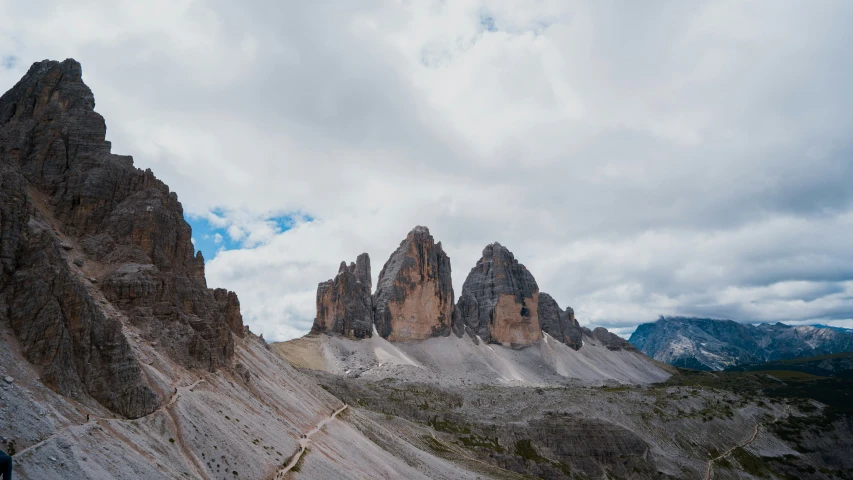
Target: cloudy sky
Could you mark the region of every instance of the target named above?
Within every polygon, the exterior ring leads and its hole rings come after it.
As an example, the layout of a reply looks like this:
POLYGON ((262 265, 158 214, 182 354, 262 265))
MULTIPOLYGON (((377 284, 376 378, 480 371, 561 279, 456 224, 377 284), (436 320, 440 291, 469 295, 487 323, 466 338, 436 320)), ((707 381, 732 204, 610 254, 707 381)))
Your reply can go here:
POLYGON ((427 225, 451 257, 456 294, 486 244, 497 240, 510 248, 561 306, 574 306, 581 324, 606 326, 623 335, 662 314, 700 315, 751 322, 826 323, 853 327, 853 2, 845 1, 514 1, 211 1, 177 0, 60 2, 0 0, 0 90, 8 90, 35 60, 74 58, 81 62, 116 153, 133 155, 137 166, 151 169, 177 192, 207 263, 208 284, 237 291, 247 325, 268 339, 283 340, 307 333, 313 320, 316 284, 335 275, 340 260, 352 261, 364 250, 372 256, 374 282, 385 260, 414 225, 427 225))

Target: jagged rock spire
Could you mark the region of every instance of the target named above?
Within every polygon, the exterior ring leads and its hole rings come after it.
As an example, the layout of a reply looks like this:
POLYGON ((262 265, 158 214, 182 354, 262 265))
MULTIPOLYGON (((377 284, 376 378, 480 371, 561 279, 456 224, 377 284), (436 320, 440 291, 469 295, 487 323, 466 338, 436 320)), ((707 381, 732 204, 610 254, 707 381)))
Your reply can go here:
POLYGON ((539 291, 537 283, 526 267, 518 262, 507 248, 496 242, 485 247, 481 258, 470 272, 464 284, 457 306, 458 314, 453 330, 459 335, 465 329, 487 342, 494 342, 510 346, 525 346, 542 339, 542 332, 539 321, 539 291))
POLYGON ((380 335, 392 341, 420 340, 449 334, 454 307, 454 294, 452 286, 450 260, 443 250, 440 242, 435 243, 427 227, 417 226, 407 236, 385 264, 380 274, 374 299, 375 316, 374 321, 380 335))
POLYGON ((335 278, 319 284, 316 297, 317 314, 312 329, 312 333, 322 333, 337 334, 353 338, 364 338, 372 336, 373 318, 373 312, 371 292, 371 271, 369 255, 365 252, 357 257, 356 262, 347 266, 345 262, 341 262, 338 273, 335 278))
POLYGON ((564 343, 577 351, 582 345, 582 340, 583 332, 578 322, 575 318, 573 309, 567 307, 565 311, 561 310, 556 301, 548 294, 544 292, 540 292, 539 297, 539 319, 542 330, 557 340, 564 343))

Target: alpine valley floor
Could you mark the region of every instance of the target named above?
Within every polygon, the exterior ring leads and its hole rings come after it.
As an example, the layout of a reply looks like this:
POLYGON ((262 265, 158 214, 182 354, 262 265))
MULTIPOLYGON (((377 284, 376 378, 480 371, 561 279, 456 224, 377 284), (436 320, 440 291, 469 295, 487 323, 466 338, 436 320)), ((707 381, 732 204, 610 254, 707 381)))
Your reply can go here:
MULTIPOLYGON (((493 478, 735 478, 852 478, 853 423, 849 417, 809 398, 790 399, 764 396, 762 388, 778 387, 779 381, 762 377, 747 383, 727 372, 717 373, 713 383, 687 370, 663 367, 673 375, 658 383, 620 381, 614 378, 564 377, 557 382, 553 370, 535 375, 527 370, 526 359, 541 358, 542 344, 516 351, 502 346, 481 344, 470 349, 490 348, 489 354, 500 357, 499 368, 468 350, 467 368, 454 354, 424 355, 424 345, 392 344, 393 350, 379 340, 354 341, 320 335, 271 345, 297 364, 315 368, 299 368, 335 396, 383 426, 381 434, 362 427, 362 432, 377 444, 405 458, 413 446, 493 478), (437 358, 443 358, 442 369, 456 364, 466 375, 438 375, 432 372, 437 358), (488 381, 475 381, 478 374, 491 373, 488 381), (395 442, 405 438, 406 449, 395 442)), ((431 339, 456 344, 470 339, 431 339)))

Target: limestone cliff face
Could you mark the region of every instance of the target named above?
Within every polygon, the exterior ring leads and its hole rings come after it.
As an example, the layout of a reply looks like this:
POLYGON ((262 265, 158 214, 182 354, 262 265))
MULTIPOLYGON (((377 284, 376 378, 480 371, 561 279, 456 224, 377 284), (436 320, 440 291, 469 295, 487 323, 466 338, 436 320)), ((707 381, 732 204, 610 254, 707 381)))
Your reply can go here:
POLYGON ((465 329, 487 342, 495 342, 509 346, 525 346, 538 341, 543 337, 539 319, 539 289, 531 273, 517 261, 509 250, 498 243, 494 243, 484 248, 482 257, 466 278, 457 307, 458 313, 453 330, 460 336, 465 329))
POLYGON ((339 271, 334 279, 323 282, 318 285, 316 301, 317 313, 312 329, 313 333, 339 334, 351 338, 366 338, 372 336, 373 320, 373 312, 371 292, 372 286, 370 260, 367 252, 357 256, 357 261, 347 266, 345 262, 340 263, 339 271))
POLYGON ((391 341, 423 340, 427 338, 449 334, 454 307, 454 294, 452 286, 450 260, 443 250, 440 242, 436 243, 426 227, 417 226, 411 231, 385 264, 380 274, 374 300, 375 315, 374 322, 381 336, 391 341))
POLYGON ((158 343, 173 359, 188 367, 214 369, 228 362, 233 353, 233 332, 242 336, 243 328, 236 294, 206 288, 202 256, 194 254, 189 228, 176 195, 150 172, 135 168, 131 157, 114 155, 105 139, 106 126, 102 117, 94 111, 94 96, 82 80, 81 66, 74 60, 37 62, 12 89, 0 98, 0 263, 0 321, 8 321, 22 343, 28 360, 44 368, 44 381, 58 392, 72 396, 89 395, 118 414, 134 417, 153 411, 160 400, 130 349, 120 319, 125 318, 148 339, 158 343))
POLYGON ((578 350, 582 345, 582 338, 583 332, 578 322, 575 318, 574 311, 568 306, 565 311, 561 310, 556 301, 547 293, 541 292, 539 296, 539 319, 542 330, 557 340, 564 343, 575 350, 578 350))

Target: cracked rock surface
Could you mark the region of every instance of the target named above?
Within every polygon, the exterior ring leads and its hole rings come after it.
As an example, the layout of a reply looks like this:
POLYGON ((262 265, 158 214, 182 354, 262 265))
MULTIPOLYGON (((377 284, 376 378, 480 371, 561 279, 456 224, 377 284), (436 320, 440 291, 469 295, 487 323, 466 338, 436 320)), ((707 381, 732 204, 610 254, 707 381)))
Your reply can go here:
POLYGON ((146 339, 159 342, 174 360, 189 367, 213 370, 227 363, 233 354, 234 336, 244 334, 236 294, 206 288, 202 254, 195 255, 189 225, 184 221, 182 207, 175 194, 149 171, 135 168, 131 157, 111 154, 104 120, 95 110, 94 95, 83 82, 81 65, 71 59, 62 62, 46 61, 35 63, 21 80, 0 99, 0 317, 8 321, 22 343, 27 360, 43 368, 43 381, 60 393, 74 397, 89 396, 116 413, 134 418, 151 412, 162 399, 149 379, 143 374, 122 331, 119 315, 141 330, 146 339))
POLYGON ((426 227, 418 226, 411 231, 385 264, 380 274, 374 299, 376 329, 382 337, 392 341, 420 340, 449 334, 454 307, 454 295, 451 278, 450 260, 444 251, 440 242, 436 243, 426 227))
POLYGON ((339 334, 351 338, 366 338, 372 336, 373 322, 373 311, 371 291, 372 286, 370 260, 367 252, 359 255, 356 262, 347 266, 345 262, 340 263, 339 271, 334 279, 323 282, 318 285, 316 301, 317 314, 312 329, 313 333, 339 334))
POLYGON ((498 343, 509 346, 526 346, 538 341, 543 337, 539 319, 539 288, 533 276, 524 265, 520 264, 507 248, 496 242, 485 247, 481 258, 470 272, 464 283, 457 306, 458 317, 454 330, 459 336, 466 330, 488 343, 498 343))

